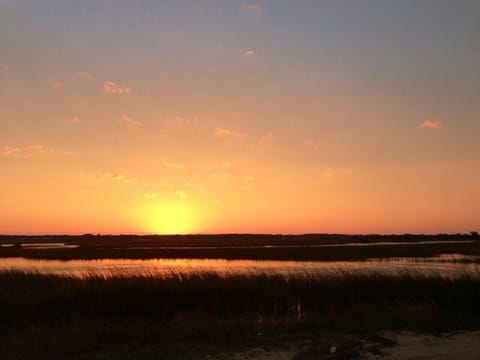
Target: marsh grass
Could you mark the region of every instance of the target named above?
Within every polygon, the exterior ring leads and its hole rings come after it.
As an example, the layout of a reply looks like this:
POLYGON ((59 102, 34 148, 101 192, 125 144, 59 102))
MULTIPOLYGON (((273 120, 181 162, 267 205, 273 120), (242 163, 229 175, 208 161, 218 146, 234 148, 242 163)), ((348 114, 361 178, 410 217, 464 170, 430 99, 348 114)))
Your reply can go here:
POLYGON ((476 311, 480 300, 480 279, 466 276, 453 279, 438 277, 421 278, 410 275, 397 276, 356 274, 337 276, 309 277, 287 277, 273 275, 229 276, 225 277, 209 273, 195 274, 164 278, 158 277, 126 277, 119 275, 110 278, 91 276, 83 279, 16 272, 0 273, 0 305, 4 320, 33 319, 57 319, 79 314, 94 316, 152 316, 167 319, 183 314, 199 316, 236 316, 251 319, 267 318, 292 319, 306 318, 311 315, 326 314, 332 306, 347 315, 353 315, 373 306, 390 307, 396 304, 430 304, 431 310, 441 309, 448 311, 476 311))
POLYGON ((452 279, 437 277, 421 278, 407 275, 398 277, 355 274, 338 277, 289 277, 260 275, 223 277, 207 273, 178 277, 129 277, 115 276, 110 278, 91 276, 83 279, 16 272, 0 273, 0 355, 2 359, 29 358, 165 358, 169 359, 202 358, 210 353, 242 345, 280 346, 293 338, 324 336, 333 332, 366 334, 385 329, 433 330, 477 328, 480 324, 480 280, 472 277, 464 277, 452 279))

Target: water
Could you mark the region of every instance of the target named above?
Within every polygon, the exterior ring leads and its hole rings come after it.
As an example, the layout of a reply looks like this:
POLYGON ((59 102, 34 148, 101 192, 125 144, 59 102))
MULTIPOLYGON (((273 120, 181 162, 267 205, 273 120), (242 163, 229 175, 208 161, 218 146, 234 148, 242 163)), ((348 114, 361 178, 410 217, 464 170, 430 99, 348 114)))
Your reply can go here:
POLYGON ((9 243, 0 244, 0 247, 18 247, 30 249, 59 249, 78 248, 79 246, 80 245, 73 244, 69 244, 54 242, 50 243, 23 243, 19 244, 9 243))
POLYGON ((362 243, 357 242, 347 243, 323 244, 304 244, 296 245, 292 244, 288 245, 235 245, 218 247, 220 246, 139 246, 119 247, 115 247, 112 249, 117 249, 148 250, 161 250, 174 249, 179 250, 202 249, 248 249, 277 248, 313 248, 336 247, 362 247, 385 246, 407 245, 430 244, 460 244, 473 243, 473 240, 446 240, 436 241, 428 240, 429 241, 403 242, 398 241, 362 243))
POLYGON ((223 277, 239 275, 278 275, 287 277, 296 276, 323 277, 342 277, 352 275, 389 275, 393 276, 410 275, 421 277, 437 276, 451 278, 463 276, 480 277, 480 264, 477 264, 478 257, 471 257, 455 254, 426 258, 400 258, 372 259, 364 261, 344 261, 322 262, 238 260, 206 259, 149 259, 145 260, 127 259, 71 260, 67 261, 18 258, 0 258, 0 272, 14 271, 83 278, 91 276, 111 277, 118 276, 130 277, 137 276, 182 277, 195 274, 216 274, 223 277))

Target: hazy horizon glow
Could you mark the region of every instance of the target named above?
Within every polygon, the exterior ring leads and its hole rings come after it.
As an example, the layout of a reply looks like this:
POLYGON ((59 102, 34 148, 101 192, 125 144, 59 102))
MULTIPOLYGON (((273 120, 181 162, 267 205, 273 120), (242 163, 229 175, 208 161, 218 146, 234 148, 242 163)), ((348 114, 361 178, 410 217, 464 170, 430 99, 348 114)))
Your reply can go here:
POLYGON ((0 223, 0 234, 167 233, 453 233, 479 230, 480 208, 480 2, 474 0, 378 1, 161 1, 22 1, 0 0, 0 223))

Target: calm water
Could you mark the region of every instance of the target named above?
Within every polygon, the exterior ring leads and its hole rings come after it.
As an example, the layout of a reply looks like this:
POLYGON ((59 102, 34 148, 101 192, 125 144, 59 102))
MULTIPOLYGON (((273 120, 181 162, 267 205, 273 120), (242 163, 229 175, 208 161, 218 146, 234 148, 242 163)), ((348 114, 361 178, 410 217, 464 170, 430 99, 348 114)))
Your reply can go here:
POLYGON ((476 277, 480 277, 480 264, 473 262, 479 258, 453 254, 429 258, 407 258, 375 259, 364 261, 311 262, 289 261, 228 260, 216 259, 149 259, 145 260, 125 259, 75 260, 66 261, 28 259, 24 258, 0 258, 0 272, 11 271, 18 271, 76 277, 101 276, 106 277, 119 276, 151 276, 170 277, 187 276, 193 274, 213 273, 222 276, 247 275, 255 275, 310 276, 336 276, 340 277, 355 274, 377 274, 398 275, 411 274, 424 277, 435 276, 449 277, 453 278, 466 275, 476 277))
MULTIPOLYGON (((18 244, 18 248, 19 247, 30 249, 60 249, 73 248, 77 248, 80 246, 79 245, 54 242, 55 243, 28 243, 18 244)), ((0 244, 0 248, 3 247, 14 247, 17 245, 13 243, 3 243, 5 244, 0 244)))

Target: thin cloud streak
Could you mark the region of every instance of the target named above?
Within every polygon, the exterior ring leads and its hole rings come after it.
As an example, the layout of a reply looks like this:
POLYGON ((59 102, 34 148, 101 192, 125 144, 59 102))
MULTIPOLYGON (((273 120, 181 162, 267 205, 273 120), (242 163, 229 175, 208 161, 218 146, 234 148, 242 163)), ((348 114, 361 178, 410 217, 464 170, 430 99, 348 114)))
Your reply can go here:
POLYGON ((128 183, 132 183, 133 181, 134 180, 123 175, 115 173, 107 173, 109 172, 105 173, 97 174, 97 178, 106 180, 115 181, 126 184, 128 183))
POLYGON ((76 124, 80 123, 81 120, 80 119, 78 116, 74 116, 67 121, 71 124, 76 124))
POLYGON ((89 73, 82 71, 83 72, 79 72, 78 74, 81 78, 86 79, 91 79, 93 76, 89 73))
POLYGON ((188 117, 180 116, 176 116, 172 119, 175 124, 184 125, 196 125, 198 122, 198 118, 196 117, 188 117))
POLYGON ((50 87, 55 90, 57 90, 61 89, 62 85, 60 81, 55 80, 50 82, 50 87))
POLYGON ((53 148, 48 148, 43 145, 39 144, 35 144, 22 147, 16 147, 8 145, 4 146, 0 154, 4 157, 11 158, 28 158, 36 156, 47 155, 57 155, 74 156, 78 153, 71 151, 53 148))
POLYGON ((187 197, 187 193, 185 191, 181 190, 176 192, 175 191, 174 195, 182 199, 186 199, 187 197))
POLYGON ((181 163, 169 162, 168 161, 163 163, 164 167, 171 169, 182 169, 186 166, 185 165, 181 163))
POLYGON ((248 12, 252 12, 258 14, 258 15, 261 14, 263 9, 261 5, 257 3, 252 3, 248 4, 244 4, 242 7, 243 10, 248 12))
POLYGON ((270 132, 268 132, 266 133, 260 137, 260 142, 263 143, 267 143, 271 142, 275 140, 275 136, 270 132))
POLYGON ((121 121, 126 125, 135 127, 142 126, 143 124, 142 122, 129 116, 125 114, 123 114, 121 118, 121 121))
POLYGON ((103 85, 101 89, 104 93, 119 95, 129 95, 131 94, 131 90, 128 86, 122 85, 120 85, 113 81, 106 81, 103 85))
POLYGON ((244 133, 226 128, 221 127, 217 127, 214 131, 214 136, 220 138, 225 138, 242 139, 247 137, 248 135, 244 133))
POLYGON ((319 144, 315 141, 311 139, 308 139, 304 141, 304 144, 310 147, 315 150, 318 150, 319 146, 319 144))
POLYGON ((443 123, 440 121, 439 121, 426 120, 419 124, 420 129, 421 128, 424 128, 437 130, 443 128, 443 123))
POLYGON ((216 173, 212 173, 210 176, 211 178, 216 179, 225 179, 223 180, 230 179, 232 176, 233 175, 229 172, 218 172, 216 173))

